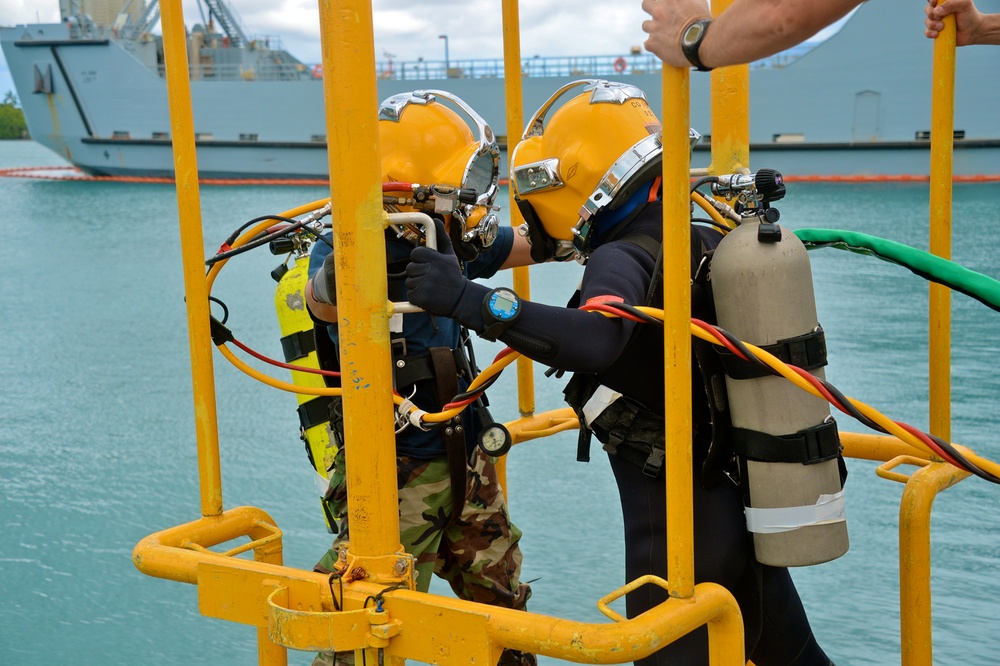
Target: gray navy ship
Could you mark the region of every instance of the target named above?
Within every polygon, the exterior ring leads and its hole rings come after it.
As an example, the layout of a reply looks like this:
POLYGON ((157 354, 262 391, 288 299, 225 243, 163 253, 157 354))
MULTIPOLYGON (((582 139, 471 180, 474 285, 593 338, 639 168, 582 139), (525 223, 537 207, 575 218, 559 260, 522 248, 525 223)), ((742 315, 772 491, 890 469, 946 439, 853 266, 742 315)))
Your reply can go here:
MULTIPOLYGON (((933 43, 922 35, 922 13, 911 0, 880 0, 863 4, 835 35, 802 53, 791 52, 751 67, 750 134, 752 167, 773 167, 790 177, 925 177, 929 172, 933 43)), ((81 0, 60 0, 61 22, 0 28, 0 41, 33 138, 90 175, 170 177, 174 175, 162 39, 155 31, 159 16, 157 0, 89 0, 89 13, 81 11, 81 0)), ((301 62, 272 38, 253 38, 225 0, 200 0, 208 12, 206 22, 189 27, 188 48, 199 171, 202 178, 267 179, 326 178, 327 162, 321 67, 301 62)), ((986 178, 1000 175, 1000 87, 1000 57, 995 47, 967 47, 957 50, 954 170, 957 177, 986 178)), ((505 99, 502 60, 378 63, 379 97, 420 88, 447 90, 470 102, 503 139, 505 99)), ((602 78, 626 81, 646 91, 653 109, 662 109, 660 61, 648 53, 632 52, 600 57, 524 58, 523 96, 526 119, 556 89, 578 78, 602 78)), ((708 165, 710 139, 709 75, 691 73, 691 125, 705 136, 693 155, 693 166, 708 165)))

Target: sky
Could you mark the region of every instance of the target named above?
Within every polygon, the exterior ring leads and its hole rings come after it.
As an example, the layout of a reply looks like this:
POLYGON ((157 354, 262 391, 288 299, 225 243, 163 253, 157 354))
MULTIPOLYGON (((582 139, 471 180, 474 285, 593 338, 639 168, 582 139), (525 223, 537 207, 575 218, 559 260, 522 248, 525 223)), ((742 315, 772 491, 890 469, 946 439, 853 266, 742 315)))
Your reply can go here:
MULTIPOLYGON (((445 41, 438 36, 446 34, 450 60, 502 57, 501 4, 500 0, 372 0, 376 59, 385 61, 387 53, 404 60, 444 60, 445 41)), ((633 46, 641 46, 644 40, 641 24, 644 17, 640 0, 609 2, 605 0, 535 0, 520 3, 521 43, 522 56, 615 55, 628 53, 633 46)), ((229 0, 251 33, 260 36, 280 37, 285 49, 304 62, 314 63, 320 60, 317 0, 229 0)), ((59 21, 58 0, 0 0, 0 25, 59 21)), ((201 22, 196 0, 183 0, 185 21, 189 26, 201 22)), ((13 88, 5 60, 0 57, 0 98, 13 88)))

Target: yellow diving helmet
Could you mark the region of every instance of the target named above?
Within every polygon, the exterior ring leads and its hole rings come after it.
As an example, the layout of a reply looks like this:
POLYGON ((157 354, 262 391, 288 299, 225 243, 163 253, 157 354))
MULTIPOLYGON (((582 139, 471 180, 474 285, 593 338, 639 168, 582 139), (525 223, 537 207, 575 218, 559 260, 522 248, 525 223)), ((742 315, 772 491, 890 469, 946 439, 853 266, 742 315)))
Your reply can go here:
POLYGON ((584 258, 592 251, 591 240, 594 230, 594 218, 603 210, 616 208, 628 200, 640 185, 647 183, 660 172, 662 155, 661 123, 647 104, 645 93, 637 87, 619 82, 586 79, 572 82, 562 87, 544 103, 528 122, 521 141, 510 156, 510 180, 519 208, 526 219, 534 260, 584 258), (582 90, 560 106, 546 119, 556 102, 566 93, 582 86, 582 90))
POLYGON ((457 255, 466 259, 474 258, 478 251, 491 245, 498 235, 500 221, 494 210, 494 201, 499 189, 499 148, 494 133, 485 120, 460 98, 448 92, 436 90, 419 90, 390 96, 378 108, 382 183, 402 182, 426 187, 427 191, 404 204, 395 206, 397 210, 430 210, 443 216, 457 219, 461 225, 448 224, 457 255), (463 112, 468 122, 453 109, 463 112))

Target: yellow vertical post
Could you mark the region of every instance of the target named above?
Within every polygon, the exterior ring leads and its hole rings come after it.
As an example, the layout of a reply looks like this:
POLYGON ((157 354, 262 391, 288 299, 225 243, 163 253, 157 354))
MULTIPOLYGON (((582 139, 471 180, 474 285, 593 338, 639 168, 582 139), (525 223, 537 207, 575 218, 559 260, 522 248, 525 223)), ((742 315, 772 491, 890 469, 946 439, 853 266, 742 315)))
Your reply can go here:
MULTIPOLYGON (((709 173, 734 173, 741 169, 749 169, 750 162, 749 147, 749 65, 743 64, 716 69, 711 72, 711 94, 710 98, 711 118, 711 149, 712 157, 709 173)), ((712 14, 717 17, 732 4, 732 0, 712 0, 712 14)))
MULTIPOLYGON (((502 18, 506 112, 507 162, 519 141, 524 126, 519 20, 519 0, 502 0, 502 18)), ((521 417, 531 417, 535 410, 534 379, 534 367, 531 360, 523 356, 517 360, 518 409, 521 417)), ((530 299, 530 281, 527 267, 518 267, 513 270, 513 288, 523 299, 530 299)), ((510 221, 515 228, 524 222, 515 202, 513 190, 509 189, 508 206, 510 221)), ((506 457, 501 457, 496 466, 500 484, 507 495, 506 457)))
POLYGON ((179 215, 182 257, 193 390, 202 516, 218 516, 223 511, 217 419, 208 294, 203 258, 204 246, 200 208, 200 198, 185 31, 180 0, 165 0, 160 4, 165 65, 179 215))
POLYGON ((663 222, 664 347, 666 488, 668 590, 671 596, 685 598, 694 595, 692 483, 691 351, 690 328, 690 215, 689 70, 664 65, 663 70, 663 119, 670 119, 663 127, 663 222))
POLYGON ((899 557, 900 567, 900 608, 905 610, 901 614, 901 666, 933 666, 932 635, 931 554, 931 509, 938 494, 969 476, 968 472, 959 471, 946 463, 933 463, 922 467, 912 474, 905 486, 900 504, 899 557))
MULTIPOLYGON (((522 82, 518 0, 502 0, 504 68, 506 107, 507 158, 509 163, 509 158, 520 139, 524 127, 522 82)), ((519 412, 522 417, 529 417, 534 414, 535 404, 533 377, 533 365, 530 359, 522 356, 517 362, 519 412)), ((513 282, 514 289, 522 298, 530 299, 530 284, 527 266, 514 269, 513 282)), ((516 227, 524 221, 517 207, 511 189, 508 202, 511 224, 516 227)), ((500 174, 504 177, 508 174, 500 174)))
POLYGON ((351 553, 361 557, 388 555, 400 550, 389 345, 386 272, 372 268, 386 265, 377 125, 378 106, 371 3, 366 0, 320 0, 319 4, 335 255, 337 259, 337 290, 345 427, 349 520, 351 528, 351 553))
MULTIPOLYGON (((955 19, 953 15, 944 18, 944 29, 934 43, 932 85, 932 113, 930 159, 930 252, 950 260, 951 249, 954 107, 956 40, 955 19)), ((929 363, 930 387, 929 407, 931 432, 947 441, 951 440, 950 431, 950 290, 942 285, 931 283, 929 293, 930 305, 929 363)))

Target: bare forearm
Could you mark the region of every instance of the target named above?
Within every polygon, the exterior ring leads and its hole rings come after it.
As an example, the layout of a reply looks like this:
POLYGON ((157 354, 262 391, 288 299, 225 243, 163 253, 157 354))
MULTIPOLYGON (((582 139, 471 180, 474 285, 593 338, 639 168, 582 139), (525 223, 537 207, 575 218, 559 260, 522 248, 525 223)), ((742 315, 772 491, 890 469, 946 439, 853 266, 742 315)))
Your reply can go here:
POLYGON ((735 0, 728 10, 714 21, 700 51, 702 60, 708 67, 718 67, 752 62, 775 54, 801 43, 844 16, 858 4, 858 0, 828 0, 824 1, 808 0, 735 0))
POLYGON ((331 323, 338 323, 336 306, 321 302, 316 299, 313 293, 312 286, 312 279, 307 282, 305 291, 307 306, 310 312, 318 319, 331 323))
MULTIPOLYGON (((769 56, 802 42, 845 15, 858 4, 860 0, 735 0, 730 7, 713 21, 701 45, 699 56, 704 65, 712 68, 745 63, 769 56)), ((690 66, 680 47, 682 31, 695 19, 708 17, 707 5, 701 0, 644 0, 642 7, 652 18, 643 23, 643 30, 650 34, 645 47, 663 59, 666 64, 681 67, 690 66)))
POLYGON ((505 269, 522 266, 528 266, 535 263, 532 259, 530 253, 531 248, 526 238, 517 233, 515 233, 511 251, 507 258, 501 266, 501 269, 505 269))

